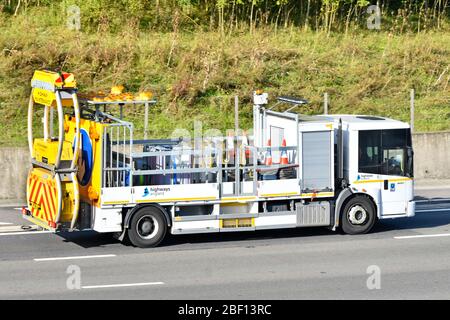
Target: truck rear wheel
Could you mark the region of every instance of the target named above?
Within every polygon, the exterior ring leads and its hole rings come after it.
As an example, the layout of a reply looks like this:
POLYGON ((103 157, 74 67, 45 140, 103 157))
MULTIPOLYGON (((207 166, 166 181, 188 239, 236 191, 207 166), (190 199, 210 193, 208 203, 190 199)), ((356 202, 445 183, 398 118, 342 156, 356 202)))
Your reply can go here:
POLYGON ((342 213, 341 217, 341 221, 342 229, 345 233, 350 234, 361 234, 368 233, 373 227, 376 221, 376 210, 374 204, 365 196, 359 195, 350 199, 346 204, 342 213))
POLYGON ((152 207, 144 207, 136 212, 131 219, 128 231, 128 236, 131 243, 137 247, 146 248, 157 246, 165 237, 167 229, 167 223, 163 213, 158 208, 152 207))

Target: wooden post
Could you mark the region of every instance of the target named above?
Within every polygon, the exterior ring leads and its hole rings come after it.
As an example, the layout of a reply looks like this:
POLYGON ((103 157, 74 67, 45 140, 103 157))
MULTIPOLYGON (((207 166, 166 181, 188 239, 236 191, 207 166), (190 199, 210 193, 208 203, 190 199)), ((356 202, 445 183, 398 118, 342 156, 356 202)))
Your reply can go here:
POLYGON ((412 89, 410 91, 410 122, 411 134, 414 130, 414 121, 415 97, 415 91, 416 90, 412 89))
POLYGON ((324 114, 328 114, 328 94, 326 91, 324 94, 324 114))
POLYGON ((239 105, 238 96, 236 96, 234 97, 235 107, 235 135, 237 136, 238 133, 237 133, 239 126, 239 113, 238 115, 239 109, 239 105))
POLYGON ((239 165, 240 167, 239 140, 238 132, 239 130, 239 105, 238 96, 236 95, 234 99, 235 110, 235 135, 234 133, 235 139, 235 150, 234 154, 235 176, 236 195, 240 195, 240 172, 239 165))
POLYGON ((148 127, 149 109, 149 103, 147 102, 145 103, 144 120, 144 140, 147 140, 148 136, 148 127))

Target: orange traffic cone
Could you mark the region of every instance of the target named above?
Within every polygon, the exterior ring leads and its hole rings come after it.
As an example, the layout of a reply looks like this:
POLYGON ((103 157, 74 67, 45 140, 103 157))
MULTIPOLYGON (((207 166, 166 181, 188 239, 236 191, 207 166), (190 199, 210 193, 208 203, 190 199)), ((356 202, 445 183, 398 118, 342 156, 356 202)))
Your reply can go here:
POLYGON ((269 147, 266 153, 265 158, 265 165, 269 166, 272 165, 272 161, 271 148, 270 150, 271 144, 271 139, 269 139, 267 145, 269 147))
MULTIPOLYGON (((284 165, 285 164, 289 164, 289 161, 286 149, 284 149, 286 148, 282 149, 281 154, 280 164, 284 165)), ((282 148, 285 147, 286 147, 286 141, 283 137, 282 144, 282 148)))

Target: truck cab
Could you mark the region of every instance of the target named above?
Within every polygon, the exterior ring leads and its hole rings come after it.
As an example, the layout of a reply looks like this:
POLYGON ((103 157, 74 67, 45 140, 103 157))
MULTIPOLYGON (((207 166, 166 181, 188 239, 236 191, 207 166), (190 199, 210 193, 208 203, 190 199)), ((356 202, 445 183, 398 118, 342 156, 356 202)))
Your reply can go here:
POLYGON ((376 205, 378 219, 386 218, 405 217, 414 216, 414 209, 413 152, 410 127, 407 123, 379 116, 354 115, 328 115, 323 117, 334 119, 336 123, 342 121, 343 147, 343 176, 352 192, 364 194, 370 197, 376 205))

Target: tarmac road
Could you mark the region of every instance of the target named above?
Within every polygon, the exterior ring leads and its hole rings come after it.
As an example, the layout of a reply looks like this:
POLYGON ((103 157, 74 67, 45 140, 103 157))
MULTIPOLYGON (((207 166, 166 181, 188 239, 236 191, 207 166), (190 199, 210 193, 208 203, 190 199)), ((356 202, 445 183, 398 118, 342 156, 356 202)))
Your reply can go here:
POLYGON ((415 217, 406 219, 382 220, 371 234, 351 236, 321 228, 297 229, 203 235, 173 236, 163 242, 162 246, 152 249, 141 249, 122 245, 109 236, 88 232, 58 235, 24 230, 1 232, 23 223, 19 211, 12 208, 0 208, 0 299, 251 299, 450 299, 450 199, 429 199, 422 196, 415 217))

